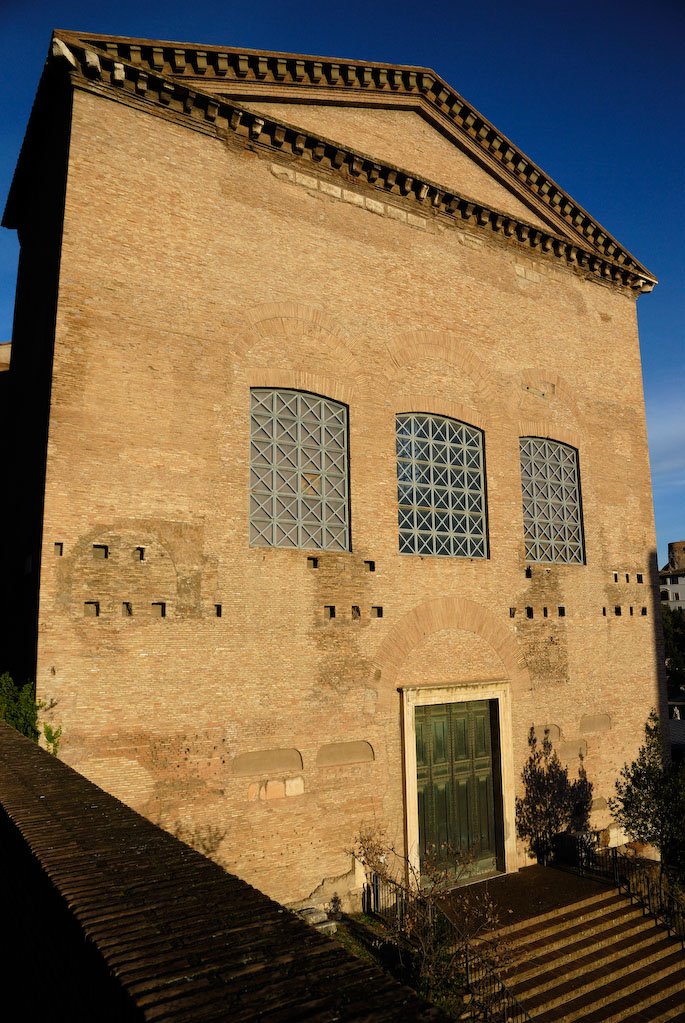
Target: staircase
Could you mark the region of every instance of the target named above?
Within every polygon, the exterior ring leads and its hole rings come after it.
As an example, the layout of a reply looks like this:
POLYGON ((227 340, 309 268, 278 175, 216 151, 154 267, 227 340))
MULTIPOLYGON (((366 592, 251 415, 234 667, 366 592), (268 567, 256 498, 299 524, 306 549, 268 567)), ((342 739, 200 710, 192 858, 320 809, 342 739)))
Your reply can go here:
POLYGON ((589 897, 500 930, 513 951, 513 962, 501 975, 511 992, 537 1023, 685 1023, 685 956, 679 940, 673 938, 638 906, 616 891, 599 889, 589 897))

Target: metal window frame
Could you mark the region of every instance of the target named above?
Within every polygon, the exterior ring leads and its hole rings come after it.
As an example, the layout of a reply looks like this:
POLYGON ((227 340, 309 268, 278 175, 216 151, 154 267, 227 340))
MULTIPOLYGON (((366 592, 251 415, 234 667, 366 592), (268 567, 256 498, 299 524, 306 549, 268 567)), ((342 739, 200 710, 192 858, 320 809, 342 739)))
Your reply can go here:
POLYGON ((525 554, 526 561, 536 563, 561 564, 585 564, 585 549, 578 449, 550 438, 527 436, 519 438, 525 554))
POLYGON ((396 414, 396 457, 398 492, 399 553, 427 556, 485 559, 489 558, 484 432, 478 428, 453 418, 430 413, 410 412, 396 414))
POLYGON ((250 546, 343 551, 350 549, 349 478, 349 411, 347 405, 315 393, 287 388, 257 388, 250 389, 250 476, 249 501, 250 546))

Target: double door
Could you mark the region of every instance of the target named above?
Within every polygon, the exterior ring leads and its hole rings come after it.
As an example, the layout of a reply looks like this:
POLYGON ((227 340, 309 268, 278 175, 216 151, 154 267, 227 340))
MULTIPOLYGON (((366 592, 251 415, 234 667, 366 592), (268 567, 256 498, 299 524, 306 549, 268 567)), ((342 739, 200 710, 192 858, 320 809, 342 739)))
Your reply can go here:
POLYGON ((472 877, 492 872, 499 867, 498 846, 501 850, 501 803, 497 717, 497 701, 478 701, 415 707, 415 717, 420 859, 422 868, 427 858, 439 864, 454 858, 454 853, 460 854, 468 863, 467 873, 472 877))

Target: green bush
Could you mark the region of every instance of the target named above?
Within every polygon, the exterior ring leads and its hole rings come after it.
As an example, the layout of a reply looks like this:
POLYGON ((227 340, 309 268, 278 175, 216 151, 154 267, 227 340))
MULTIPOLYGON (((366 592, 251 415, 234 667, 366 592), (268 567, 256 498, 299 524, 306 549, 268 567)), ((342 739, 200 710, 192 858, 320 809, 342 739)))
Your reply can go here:
POLYGON ((15 685, 9 673, 5 673, 0 676, 0 719, 5 721, 24 735, 34 741, 38 740, 39 733, 37 720, 39 708, 35 698, 35 684, 28 683, 21 688, 15 685))
MULTIPOLYGON (((38 721, 38 715, 41 710, 51 711, 57 704, 53 699, 49 704, 36 700, 35 684, 29 683, 20 688, 15 684, 9 673, 3 673, 0 677, 0 718, 33 741, 37 743, 40 732, 38 721)), ((42 729, 47 751, 55 757, 58 753, 62 732, 62 725, 55 726, 44 721, 42 729)))
POLYGON ((578 778, 573 780, 569 778, 568 768, 563 766, 549 738, 549 730, 545 729, 542 743, 538 745, 534 727, 531 726, 528 739, 530 753, 521 775, 525 793, 523 797, 516 797, 516 826, 519 837, 528 840, 529 848, 540 863, 546 864, 552 854, 555 836, 567 830, 582 835, 588 832, 593 786, 586 776, 582 755, 579 756, 578 778))
POLYGON ((681 885, 685 885, 685 766, 675 767, 665 760, 660 723, 656 710, 652 709, 645 726, 645 741, 638 752, 637 758, 630 765, 625 764, 616 783, 616 797, 609 799, 609 808, 614 819, 634 841, 652 844, 661 853, 661 869, 681 885))

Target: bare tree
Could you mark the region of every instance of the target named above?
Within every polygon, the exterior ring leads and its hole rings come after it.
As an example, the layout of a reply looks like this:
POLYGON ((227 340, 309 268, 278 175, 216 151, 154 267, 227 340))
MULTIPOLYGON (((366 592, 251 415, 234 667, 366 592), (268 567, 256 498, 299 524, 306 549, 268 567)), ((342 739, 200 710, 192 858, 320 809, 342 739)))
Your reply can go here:
POLYGON ((486 967, 494 971, 501 970, 509 960, 509 949, 498 933, 499 914, 486 885, 459 887, 471 874, 472 858, 448 847, 427 852, 419 869, 403 852, 398 852, 381 828, 372 826, 360 829, 352 852, 363 865, 376 888, 379 912, 387 928, 388 937, 418 992, 455 1015, 463 1010, 465 984, 464 966, 466 945, 475 946, 486 967))

